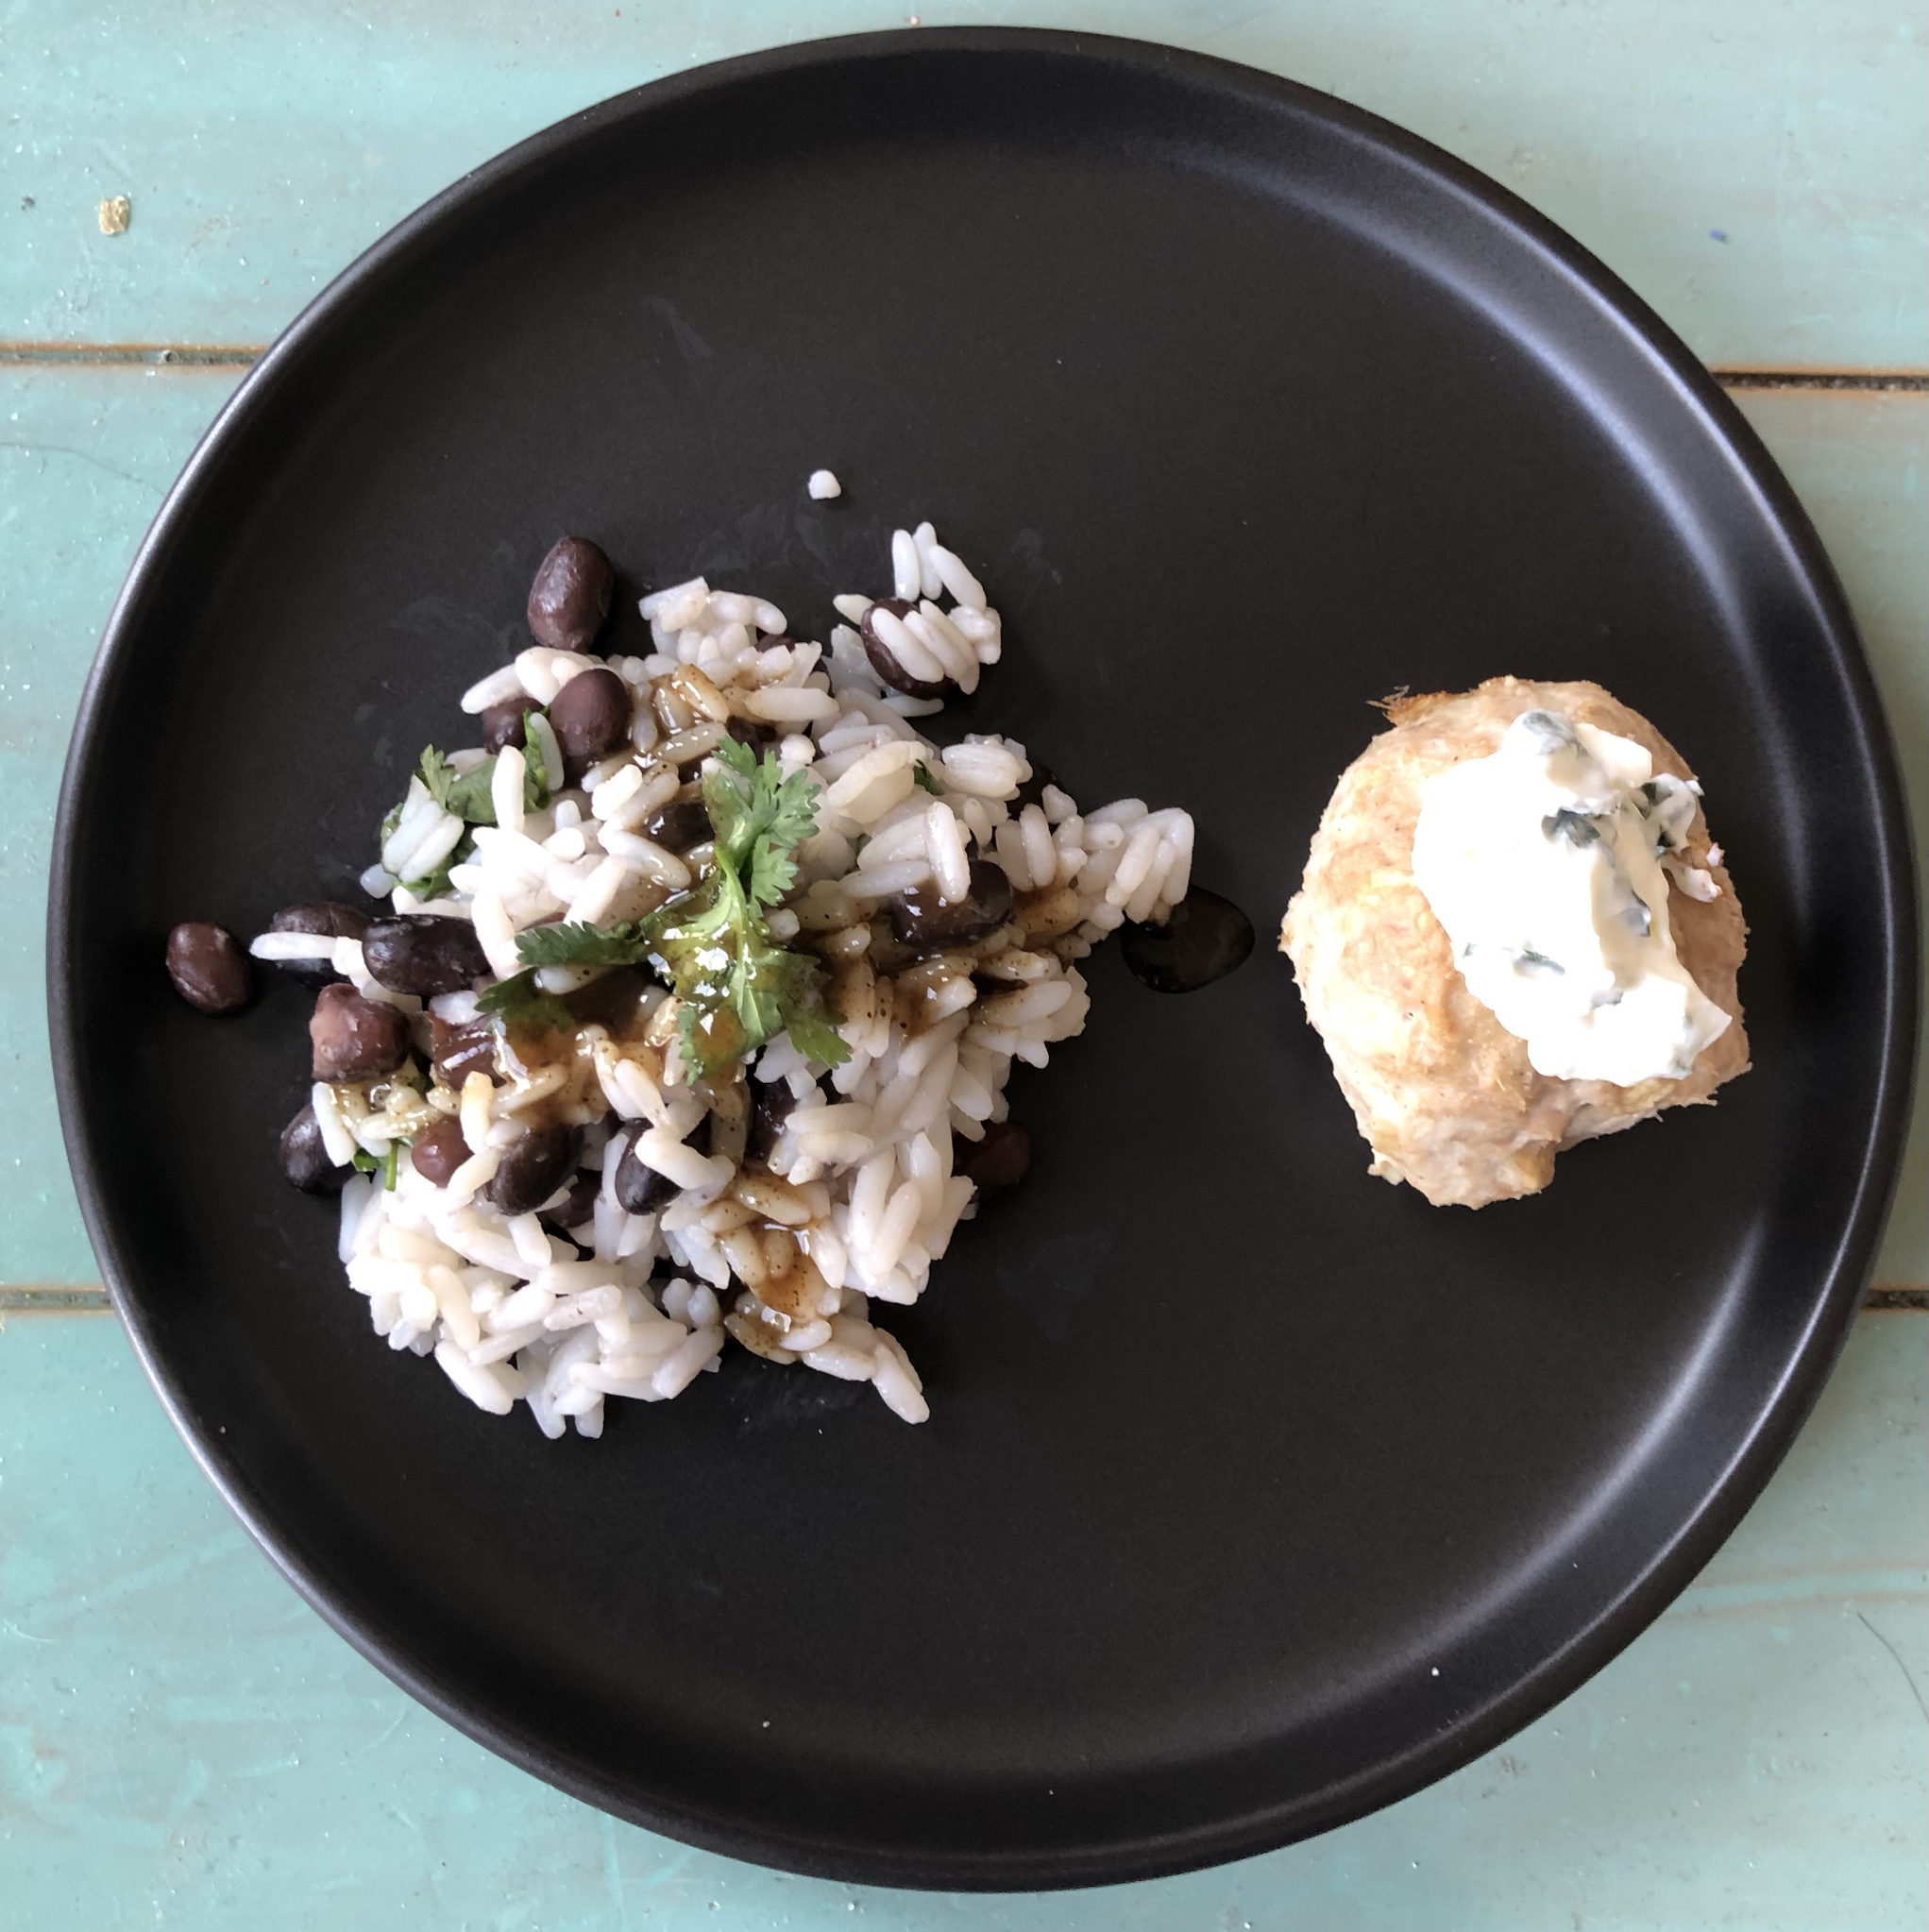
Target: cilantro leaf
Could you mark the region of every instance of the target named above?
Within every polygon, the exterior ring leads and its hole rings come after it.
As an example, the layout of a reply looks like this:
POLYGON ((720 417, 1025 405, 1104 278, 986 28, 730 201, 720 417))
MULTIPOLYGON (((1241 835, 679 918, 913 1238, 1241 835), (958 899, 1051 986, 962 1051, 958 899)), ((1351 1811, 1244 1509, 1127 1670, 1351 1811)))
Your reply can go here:
POLYGON ((702 780, 702 799, 712 825, 717 852, 729 855, 732 864, 740 864, 756 834, 756 780, 759 767, 748 746, 727 737, 716 749, 703 770, 702 780))
POLYGON ((695 1070, 699 1078, 706 1078, 736 1061, 758 1043, 755 1039, 746 1037, 734 1008, 728 1005, 706 1006, 686 1000, 680 1008, 678 1015, 679 1039, 685 1063, 695 1070))
MULTIPOLYGON (((464 820, 466 824, 491 826, 497 822, 493 793, 494 759, 486 760, 469 772, 458 772, 448 758, 433 746, 425 747, 418 761, 416 774, 436 805, 464 820)), ((543 756, 525 754, 525 810, 536 811, 548 804, 550 793, 543 756)), ((398 805, 384 818, 379 838, 384 845, 398 822, 402 806, 398 805)), ((525 729, 533 714, 525 712, 525 729)))
POLYGON ((832 1067, 842 1064, 850 1057, 850 1049, 837 1030, 839 1016, 826 1007, 813 1012, 792 1015, 787 1029, 792 1044, 808 1059, 832 1067))
MULTIPOLYGON (((497 820, 492 788, 493 766, 484 765, 468 773, 454 777, 445 806, 470 824, 493 825, 497 820)), ((530 788, 525 780, 526 797, 530 788)))
POLYGON ((651 948, 641 924, 623 923, 602 927, 582 923, 553 923, 531 927, 516 935, 517 957, 525 967, 562 966, 607 966, 641 963, 649 958, 651 948))
POLYGON ((796 880, 797 867, 788 851, 773 844, 767 839, 761 839, 753 845, 746 884, 747 898, 754 907, 776 907, 790 890, 796 880))
POLYGON ((516 1025, 537 1029, 550 1028, 571 1029, 576 1020, 563 1001, 541 991, 536 985, 534 969, 529 969, 498 982, 479 995, 478 1008, 506 1025, 516 1025))
POLYGON ((849 1049, 837 1030, 841 1017, 829 1008, 823 998, 824 973, 818 961, 808 956, 787 952, 779 956, 785 963, 778 993, 785 1027, 793 1045, 809 1059, 834 1067, 849 1059, 849 1049))
POLYGON ((448 759, 432 745, 424 749, 418 760, 417 773, 431 796, 438 805, 448 809, 450 788, 457 776, 448 759))
POLYGON ((753 903, 774 907, 794 885, 797 868, 792 854, 815 831, 816 784, 802 770, 783 780, 772 794, 770 822, 753 844, 747 889, 753 903))
POLYGON ((912 765, 913 779, 918 787, 934 796, 943 796, 943 787, 931 771, 928 765, 922 760, 912 765))
POLYGON ((525 768, 533 802, 527 809, 538 809, 553 791, 564 789, 565 765, 560 746, 545 708, 534 708, 522 711, 525 768))
POLYGON ((441 897, 452 890, 451 869, 473 857, 476 848, 472 835, 465 833, 457 846, 432 873, 398 883, 419 900, 426 901, 441 897))
POLYGON ((816 782, 802 770, 786 777, 774 754, 767 751, 759 762, 748 747, 731 738, 719 746, 702 777, 703 799, 716 835, 716 850, 736 870, 753 906, 775 906, 796 880, 792 852, 815 831, 816 782))
POLYGON ((494 824, 496 821, 492 787, 494 760, 486 760, 469 772, 458 772, 448 759, 432 746, 425 748, 418 763, 418 775, 437 805, 472 824, 494 824))

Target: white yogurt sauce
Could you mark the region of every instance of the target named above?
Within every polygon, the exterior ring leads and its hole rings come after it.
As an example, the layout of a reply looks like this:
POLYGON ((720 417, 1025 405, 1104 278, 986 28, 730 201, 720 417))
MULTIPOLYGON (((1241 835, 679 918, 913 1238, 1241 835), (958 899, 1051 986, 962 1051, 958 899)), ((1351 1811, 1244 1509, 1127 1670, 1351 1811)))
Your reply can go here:
POLYGON ((1646 1078, 1685 1076, 1699 1053, 1727 1028, 1731 1018, 1701 992, 1677 957, 1667 914, 1668 873, 1697 899, 1713 898, 1714 881, 1680 858, 1700 788, 1666 774, 1656 779, 1649 753, 1638 743, 1540 709, 1517 717, 1494 754, 1455 766, 1423 782, 1413 874, 1447 934, 1466 986, 1527 1048, 1531 1063, 1544 1076, 1633 1085, 1646 1078))

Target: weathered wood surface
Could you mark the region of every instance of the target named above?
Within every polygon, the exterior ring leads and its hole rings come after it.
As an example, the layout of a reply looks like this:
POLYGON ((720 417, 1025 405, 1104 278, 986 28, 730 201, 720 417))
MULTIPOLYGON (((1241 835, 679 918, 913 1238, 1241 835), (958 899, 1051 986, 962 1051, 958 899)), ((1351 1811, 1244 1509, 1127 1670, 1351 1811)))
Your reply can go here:
POLYGON ((671 1928, 670 1932, 994 1927, 1018 1932, 1888 1932, 1920 1926, 1929 1907, 1929 1732, 1922 1662, 1929 1648, 1928 1419, 1929 1319, 1865 1314, 1810 1427, 1753 1513, 1696 1584, 1623 1657, 1503 1749, 1403 1804, 1310 1843, 1212 1872, 1098 1892, 978 1900, 869 1890, 780 1876, 676 1846, 564 1798, 468 1742, 388 1684, 303 1606, 228 1514, 172 1433, 110 1316, 12 1316, 0 1339, 0 1932, 162 1924, 216 1932, 671 1928))
POLYGON ((781 42, 924 23, 1038 25, 1166 41, 1276 71, 1391 117, 1501 179, 1599 252, 1714 364, 1778 367, 1929 365, 1929 33, 1904 0, 998 0, 942 7, 913 0, 715 0, 700 8, 639 0, 475 0, 467 6, 341 7, 325 0, 203 0, 170 8, 27 0, 1 25, 0 338, 58 342, 262 343, 360 249, 461 173, 567 113, 670 70, 781 42), (99 232, 98 202, 126 193, 132 208, 124 234, 99 232))

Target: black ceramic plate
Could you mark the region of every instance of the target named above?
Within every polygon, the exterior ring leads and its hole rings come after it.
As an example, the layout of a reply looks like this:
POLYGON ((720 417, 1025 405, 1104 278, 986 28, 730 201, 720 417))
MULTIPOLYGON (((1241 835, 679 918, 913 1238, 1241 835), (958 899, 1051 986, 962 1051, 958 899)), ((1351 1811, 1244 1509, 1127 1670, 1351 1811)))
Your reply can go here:
POLYGON ((789 49, 659 82, 551 130, 457 186, 359 262, 272 349, 198 451, 144 546, 89 687, 62 804, 54 904, 53 1015, 66 1130, 98 1255, 151 1374, 210 1475, 292 1579, 357 1646, 451 1720, 557 1785, 668 1833, 759 1860, 879 1882, 1021 1888, 1122 1879, 1259 1850, 1381 1805, 1483 1751, 1572 1688, 1646 1624, 1734 1525, 1808 1408, 1856 1304, 1894 1175, 1913 1015, 1913 917, 1896 775, 1870 679, 1814 534, 1751 433, 1677 341, 1597 263, 1492 184, 1370 116, 1260 74, 1138 44, 1005 32, 927 32, 789 49), (254 931, 281 902, 349 887, 418 747, 458 737, 455 694, 516 646, 532 567, 563 530, 601 541, 635 590, 698 571, 765 591, 820 629, 833 590, 880 583, 890 525, 926 515, 978 567, 1008 618, 1007 660, 948 727, 1014 730, 1091 802, 1137 791, 1197 816, 1200 878, 1249 910, 1262 944, 1243 971, 1193 997, 1160 996, 1100 956, 1088 1033, 1014 1092, 1041 1150, 1031 1183, 969 1227, 900 1330, 925 1372, 935 1417, 907 1429, 867 1392, 742 1360, 672 1406, 625 1409, 594 1445, 477 1413, 428 1364, 385 1350, 333 1262, 333 1215, 279 1180, 273 1141, 301 1093, 303 1000, 283 985, 239 1021, 201 1020, 166 990, 161 935, 184 915, 254 931), (1757 1065, 1718 1104, 1568 1155, 1550 1193, 1469 1215, 1377 1181, 1271 940, 1325 797, 1394 687, 1457 687, 1498 672, 1599 679, 1655 720, 1699 769, 1753 928, 1742 986, 1757 1065), (848 495, 814 505, 803 482, 828 463, 848 495))

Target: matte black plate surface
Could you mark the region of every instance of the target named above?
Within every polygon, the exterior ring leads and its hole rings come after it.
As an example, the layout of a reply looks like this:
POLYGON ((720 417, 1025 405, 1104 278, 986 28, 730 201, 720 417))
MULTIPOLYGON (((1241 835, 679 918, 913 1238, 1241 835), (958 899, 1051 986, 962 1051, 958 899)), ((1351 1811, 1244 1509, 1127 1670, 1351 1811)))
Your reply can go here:
POLYGON ((1807 522, 1746 427, 1675 340, 1596 263, 1502 192, 1404 134, 1289 83, 1162 49, 1041 35, 937 31, 791 49, 660 82, 550 131, 456 187, 364 257, 274 347, 194 458, 139 557, 90 686, 62 803, 51 975, 62 1103, 95 1246, 152 1376, 212 1478, 298 1586, 381 1667, 462 1727, 566 1788, 676 1836, 769 1862, 885 1882, 1016 1887, 1116 1880, 1258 1850, 1383 1805, 1494 1744, 1605 1662, 1689 1579, 1754 1497, 1818 1390, 1857 1300, 1893 1178, 1913 1023, 1913 912, 1892 754, 1841 600, 1807 522), (880 585, 890 525, 929 515, 1007 612, 1007 657, 948 728, 1015 731, 1091 803, 1134 791, 1197 815, 1200 877, 1249 911, 1262 944, 1240 973, 1192 997, 1159 996, 1099 957, 1089 1032, 1013 1090, 1042 1150, 1031 1183, 966 1229, 900 1331, 926 1374, 935 1419, 906 1429, 868 1392, 741 1360, 671 1406, 622 1409, 598 1445, 480 1415, 428 1364, 384 1349, 333 1262, 333 1213, 284 1187, 273 1143, 302 1092, 304 999, 283 984, 245 1019, 211 1024, 174 1000, 159 969, 165 926, 192 915, 255 931, 287 900, 347 890, 420 745, 462 742, 456 693, 516 647, 532 568, 561 531, 597 537, 637 590, 696 572, 766 592, 821 636, 833 590, 880 585), (1271 938, 1328 788, 1378 723, 1370 699, 1502 673, 1599 679, 1654 720, 1699 769, 1753 929, 1742 987, 1757 1066, 1719 1102, 1566 1156, 1550 1193, 1469 1215, 1376 1181, 1271 938), (804 496, 818 465, 843 477, 841 503, 804 496))

